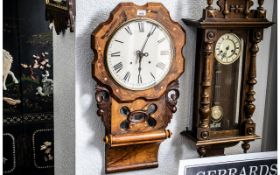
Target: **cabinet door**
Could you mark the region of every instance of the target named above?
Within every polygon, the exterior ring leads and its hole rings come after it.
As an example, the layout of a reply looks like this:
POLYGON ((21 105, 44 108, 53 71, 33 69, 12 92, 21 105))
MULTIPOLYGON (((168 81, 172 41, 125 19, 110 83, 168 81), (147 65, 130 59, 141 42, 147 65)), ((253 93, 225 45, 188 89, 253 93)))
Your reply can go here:
POLYGON ((49 175, 54 174, 54 157, 53 120, 53 59, 52 32, 49 28, 49 24, 45 19, 45 10, 44 1, 32 0, 3 0, 3 76, 7 75, 3 89, 3 162, 4 174, 27 174, 31 175, 36 174, 49 175))

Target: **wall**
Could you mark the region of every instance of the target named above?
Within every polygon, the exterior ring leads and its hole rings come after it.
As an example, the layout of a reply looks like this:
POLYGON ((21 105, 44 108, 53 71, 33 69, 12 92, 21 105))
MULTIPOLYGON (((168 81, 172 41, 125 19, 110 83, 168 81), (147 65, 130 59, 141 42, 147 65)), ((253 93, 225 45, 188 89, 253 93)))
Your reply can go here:
POLYGON ((54 138, 55 142, 55 175, 74 175, 75 169, 75 71, 75 33, 70 33, 68 29, 64 35, 60 34, 58 37, 53 29, 53 36, 54 70, 54 128, 55 134, 54 138))
MULTIPOLYGON (((121 0, 109 0, 105 1, 95 0, 76 0, 76 21, 75 54, 75 69, 73 66, 73 56, 69 55, 74 51, 73 45, 69 48, 68 52, 64 52, 67 56, 60 54, 60 58, 55 58, 56 62, 67 60, 71 62, 71 67, 66 69, 73 72, 66 71, 60 67, 55 67, 58 75, 62 78, 63 74, 69 78, 59 79, 55 80, 56 86, 61 92, 56 95, 58 99, 56 105, 60 105, 56 111, 55 118, 61 118, 56 120, 55 119, 57 130, 55 130, 56 140, 56 174, 74 174, 74 170, 77 175, 95 175, 104 174, 104 144, 102 140, 104 136, 104 126, 100 119, 96 114, 96 104, 94 96, 95 92, 95 83, 91 76, 91 64, 93 57, 93 53, 91 49, 91 34, 98 24, 107 20, 110 12, 121 0), (75 138, 76 150, 75 167, 72 158, 74 150, 73 145, 66 144, 73 144, 73 112, 75 111, 75 129, 76 133, 75 138), (76 101, 75 110, 73 106, 65 104, 61 106, 63 102, 68 102, 73 103, 73 94, 76 93, 76 101), (74 78, 68 76, 74 72, 76 73, 75 86, 75 93, 72 87, 74 78), (69 88, 68 96, 63 95, 62 87, 69 88), (69 168, 65 171, 63 168, 69 168), (71 160, 63 160, 67 158, 71 160)), ((184 49, 184 53, 186 57, 186 70, 183 76, 180 80, 180 86, 181 94, 178 105, 178 110, 168 127, 173 133, 172 138, 165 141, 161 144, 159 154, 159 168, 125 173, 120 173, 124 175, 127 174, 144 175, 153 174, 168 175, 177 173, 178 163, 179 159, 186 159, 198 157, 193 143, 182 137, 179 133, 185 129, 186 125, 191 126, 193 84, 194 70, 195 31, 191 28, 184 26, 181 21, 182 17, 200 19, 202 10, 206 5, 206 0, 158 0, 154 2, 161 2, 168 8, 173 19, 180 22, 184 27, 187 33, 187 44, 184 49)), ((257 75, 258 83, 255 88, 257 94, 255 103, 257 107, 254 117, 254 119, 257 124, 257 133, 262 134, 263 123, 264 105, 266 94, 266 81, 268 69, 268 63, 270 40, 270 28, 264 32, 264 41, 260 45, 260 50, 257 61, 257 75)), ((265 7, 267 10, 268 19, 272 18, 273 1, 265 1, 265 7)), ((250 152, 257 152, 261 150, 261 140, 252 143, 250 152)), ((229 154, 233 154, 242 153, 241 145, 225 150, 229 154)), ((67 35, 65 39, 58 37, 57 42, 60 48, 64 46, 60 41, 67 40, 67 35)), ((146 0, 134 0, 133 2, 141 5, 147 2, 146 0)), ((62 52, 59 50, 54 50, 54 52, 62 52)))
POLYGON ((277 150, 277 94, 277 41, 277 23, 276 25, 277 17, 277 1, 275 1, 273 9, 273 21, 275 24, 273 25, 271 31, 272 29, 270 52, 269 68, 268 72, 267 89, 266 100, 266 104, 264 116, 267 118, 264 122, 263 132, 262 151, 266 151, 277 150))

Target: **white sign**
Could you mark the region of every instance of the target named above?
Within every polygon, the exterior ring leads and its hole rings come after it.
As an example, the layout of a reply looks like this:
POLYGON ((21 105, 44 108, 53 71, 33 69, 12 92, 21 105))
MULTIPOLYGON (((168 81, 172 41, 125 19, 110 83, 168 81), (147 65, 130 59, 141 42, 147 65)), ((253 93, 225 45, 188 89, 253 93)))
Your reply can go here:
POLYGON ((182 160, 180 161, 178 174, 181 175, 277 175, 277 152, 262 152, 258 153, 251 153, 235 155, 213 157, 182 160))

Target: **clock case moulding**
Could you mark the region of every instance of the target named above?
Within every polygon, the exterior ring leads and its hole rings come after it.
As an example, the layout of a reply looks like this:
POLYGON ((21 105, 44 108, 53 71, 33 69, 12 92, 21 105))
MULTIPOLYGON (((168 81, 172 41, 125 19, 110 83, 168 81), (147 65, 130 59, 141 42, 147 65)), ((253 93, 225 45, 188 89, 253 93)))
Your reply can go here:
POLYGON ((257 83, 256 78, 256 56, 259 49, 258 44, 263 38, 263 30, 273 24, 266 19, 266 11, 263 7, 264 0, 258 0, 258 5, 257 9, 250 9, 254 4, 252 0, 217 0, 218 9, 212 7, 213 0, 207 0, 208 7, 203 10, 203 16, 200 20, 182 19, 186 25, 197 28, 197 40, 195 78, 195 85, 193 115, 193 123, 191 129, 187 128, 181 134, 188 137, 196 143, 198 154, 202 156, 224 155, 224 148, 236 145, 239 141, 243 141, 242 147, 245 153, 250 147, 249 142, 261 138, 255 134, 256 126, 253 120, 253 116, 255 109, 254 100, 255 102, 254 94, 255 96, 254 85, 257 83), (241 94, 240 100, 238 125, 236 129, 219 131, 211 130, 210 123, 211 108, 213 85, 214 63, 215 59, 214 54, 215 44, 218 38, 225 33, 234 33, 244 40, 244 58, 242 70, 241 90, 237 93, 241 94))
POLYGON ((148 3, 142 6, 138 6, 133 3, 120 3, 111 13, 109 19, 97 27, 92 34, 92 46, 95 56, 92 65, 92 75, 97 83, 96 89, 97 113, 101 118, 105 127, 106 135, 104 139, 105 143, 105 170, 107 173, 157 167, 158 165, 158 160, 157 156, 160 143, 171 136, 171 132, 165 129, 172 118, 172 114, 177 110, 176 106, 179 95, 179 88, 178 79, 184 71, 184 58, 182 52, 185 42, 185 33, 181 26, 172 20, 166 8, 160 3, 148 3), (136 18, 139 19, 144 18, 152 19, 160 23, 169 32, 171 39, 174 44, 175 50, 174 57, 169 71, 165 78, 160 83, 149 89, 137 91, 126 89, 116 83, 109 74, 105 64, 106 54, 106 48, 111 37, 120 26, 128 21, 136 18), (141 113, 146 117, 140 121, 133 121, 134 116, 141 113), (120 111, 124 105, 131 111, 124 116, 120 111), (154 114, 148 114, 148 109, 152 104, 155 109, 154 114), (124 129, 119 126, 125 121, 128 128, 124 129), (140 10, 147 12, 143 17, 141 13, 136 14, 140 10), (152 127, 147 123, 151 121, 154 125, 152 127))

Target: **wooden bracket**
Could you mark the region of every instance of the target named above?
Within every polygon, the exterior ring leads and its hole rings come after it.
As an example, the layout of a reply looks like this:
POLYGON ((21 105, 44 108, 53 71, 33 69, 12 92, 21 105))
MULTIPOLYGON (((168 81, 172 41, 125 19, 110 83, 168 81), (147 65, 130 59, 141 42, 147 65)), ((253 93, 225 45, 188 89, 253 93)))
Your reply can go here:
POLYGON ((158 157, 157 157, 160 144, 160 141, 155 143, 141 144, 135 145, 116 147, 111 147, 108 145, 105 146, 106 157, 105 162, 105 169, 106 173, 111 173, 125 171, 134 170, 139 169, 154 168, 158 167, 158 157))
POLYGON ((158 166, 158 151, 161 141, 162 141, 171 136, 171 132, 168 130, 160 130, 147 133, 132 134, 116 135, 115 136, 111 135, 105 137, 106 147, 105 145, 106 157, 105 166, 106 173, 110 173, 124 171, 139 169, 148 168, 154 168, 158 166))

